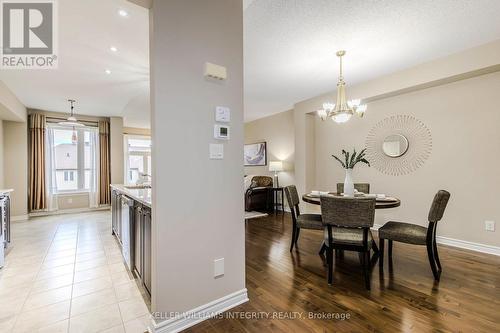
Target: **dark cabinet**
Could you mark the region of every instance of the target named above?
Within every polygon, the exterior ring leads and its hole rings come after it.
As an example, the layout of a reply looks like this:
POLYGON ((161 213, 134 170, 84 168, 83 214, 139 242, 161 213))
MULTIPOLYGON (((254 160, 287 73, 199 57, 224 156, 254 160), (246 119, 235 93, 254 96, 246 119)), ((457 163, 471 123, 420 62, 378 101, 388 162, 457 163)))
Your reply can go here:
POLYGON ((136 204, 135 208, 134 231, 134 261, 133 270, 135 275, 142 283, 149 294, 151 293, 151 209, 148 207, 140 204, 136 204))
POLYGON ((112 227, 112 232, 120 243, 121 248, 129 269, 141 283, 149 294, 151 294, 151 269, 152 265, 151 248, 151 208, 131 198, 127 195, 117 190, 113 189, 111 193, 112 227))
POLYGON ((144 269, 143 274, 143 281, 146 288, 149 293, 151 293, 151 277, 152 265, 151 234, 152 236, 151 229, 151 210, 148 206, 144 211, 143 230, 144 240, 143 245, 144 243, 143 252, 144 250, 143 261, 143 265, 144 269))

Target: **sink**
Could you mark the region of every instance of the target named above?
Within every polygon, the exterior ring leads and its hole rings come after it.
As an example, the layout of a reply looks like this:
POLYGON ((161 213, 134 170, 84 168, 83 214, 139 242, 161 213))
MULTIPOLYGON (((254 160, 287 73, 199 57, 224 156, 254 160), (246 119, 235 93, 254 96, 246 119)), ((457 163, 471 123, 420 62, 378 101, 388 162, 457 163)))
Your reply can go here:
POLYGON ((151 187, 151 185, 125 185, 124 187, 128 189, 150 189, 151 187))

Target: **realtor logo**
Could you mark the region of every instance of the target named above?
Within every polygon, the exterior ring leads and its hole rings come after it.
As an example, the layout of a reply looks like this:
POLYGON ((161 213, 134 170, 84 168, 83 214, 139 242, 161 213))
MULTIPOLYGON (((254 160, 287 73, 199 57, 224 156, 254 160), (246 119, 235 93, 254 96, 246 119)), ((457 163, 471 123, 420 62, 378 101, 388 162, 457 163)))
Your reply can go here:
POLYGON ((56 12, 55 8, 56 4, 54 0, 36 1, 2 0, 1 5, 2 31, 1 35, 2 39, 2 60, 1 65, 2 69, 48 69, 57 68, 56 41, 56 22, 55 17, 56 12))

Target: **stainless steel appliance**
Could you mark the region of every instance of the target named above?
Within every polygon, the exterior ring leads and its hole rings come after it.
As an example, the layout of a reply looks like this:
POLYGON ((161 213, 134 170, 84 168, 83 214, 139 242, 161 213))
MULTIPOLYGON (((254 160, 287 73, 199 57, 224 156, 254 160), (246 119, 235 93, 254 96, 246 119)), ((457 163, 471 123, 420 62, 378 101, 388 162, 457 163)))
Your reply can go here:
POLYGON ((10 241, 10 199, 8 195, 0 196, 0 268, 4 266, 5 249, 10 241))
POLYGON ((133 231, 134 211, 134 200, 124 195, 120 195, 121 217, 121 228, 120 232, 122 247, 122 254, 127 265, 131 272, 133 269, 133 256, 134 240, 132 235, 133 231))

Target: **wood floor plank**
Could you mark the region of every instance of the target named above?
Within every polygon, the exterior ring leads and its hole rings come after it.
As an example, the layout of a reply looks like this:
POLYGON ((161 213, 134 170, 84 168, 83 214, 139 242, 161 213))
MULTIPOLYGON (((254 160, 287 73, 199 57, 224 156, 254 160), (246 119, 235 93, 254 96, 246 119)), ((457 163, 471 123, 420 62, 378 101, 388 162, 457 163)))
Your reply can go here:
POLYGON ((250 301, 231 310, 231 315, 240 312, 253 313, 257 318, 213 318, 191 328, 187 332, 255 332, 260 333, 273 332, 500 332, 500 257, 443 246, 439 246, 443 272, 439 284, 434 281, 428 262, 426 248, 398 243, 394 243, 394 256, 392 266, 385 257, 383 273, 376 262, 371 274, 371 292, 364 288, 362 270, 357 254, 346 252, 342 259, 335 258, 334 283, 331 287, 327 283, 325 262, 318 254, 323 232, 305 230, 301 231, 297 249, 290 253, 291 219, 289 214, 275 215, 246 222, 246 284, 250 301), (312 314, 319 315, 335 314, 349 316, 349 319, 308 317, 312 314), (278 317, 280 313, 288 317, 278 317), (297 318, 292 314, 301 314, 297 318))

